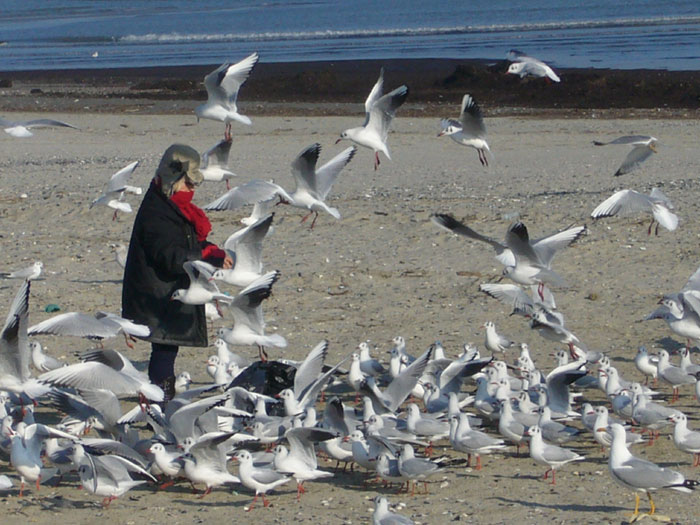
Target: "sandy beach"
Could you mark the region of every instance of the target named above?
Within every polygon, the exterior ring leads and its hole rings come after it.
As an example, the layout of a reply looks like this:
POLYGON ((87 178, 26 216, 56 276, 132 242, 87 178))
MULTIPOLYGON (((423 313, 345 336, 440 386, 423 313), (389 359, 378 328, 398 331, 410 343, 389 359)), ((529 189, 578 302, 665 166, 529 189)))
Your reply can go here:
MULTIPOLYGON (((411 353, 418 354, 438 339, 453 358, 468 341, 483 347, 483 322, 493 320, 501 333, 529 345, 539 367, 553 369, 551 354, 559 348, 529 329, 527 321, 479 291, 479 284, 497 280, 502 270, 489 247, 448 234, 429 221, 432 212, 450 213, 482 233, 501 239, 514 216, 523 220, 534 238, 577 224, 588 224, 589 234, 555 258, 554 267, 570 285, 554 293, 570 329, 592 349, 604 351, 627 379, 643 380, 632 361, 638 347, 676 349, 681 343, 662 321, 642 321, 664 292, 679 291, 698 265, 698 99, 662 113, 645 106, 626 106, 618 114, 592 107, 542 114, 503 112, 497 98, 481 99, 494 158, 489 168, 481 167, 475 152, 436 135, 440 116, 457 116, 464 88, 458 88, 432 107, 412 98, 410 110, 398 112, 388 143, 393 157, 374 172, 371 151, 361 149, 334 185, 331 200, 343 219, 321 216, 310 231, 299 210, 279 206, 264 250, 265 266, 283 273, 264 309, 269 330, 285 335, 290 346, 283 351, 271 350, 271 357, 302 358, 321 338, 330 341, 329 362, 334 364, 367 339, 386 363, 393 336, 403 335, 411 353), (681 221, 677 231, 648 236, 646 215, 590 220, 591 210, 619 188, 648 192, 658 186, 673 202, 681 221), (631 175, 612 177, 627 151, 626 146, 593 147, 592 140, 609 140, 625 134, 650 134, 660 139, 659 152, 631 175)), ((19 140, 0 133, 0 271, 12 270, 42 259, 45 278, 31 284, 30 325, 49 317, 44 307, 55 303, 64 311, 120 311, 121 269, 113 260, 110 243, 128 243, 134 214, 111 221, 111 209, 88 206, 99 195, 109 176, 133 160, 141 161, 132 182, 146 188, 167 145, 181 141, 203 151, 217 143, 224 125, 194 119, 195 99, 104 98, 104 91, 57 82, 67 95, 58 97, 48 78, 37 88, 17 76, 0 104, 4 118, 30 119, 45 116, 67 121, 80 129, 39 129, 31 139, 19 140)), ((364 473, 339 473, 328 482, 310 483, 300 504, 292 483, 270 497, 273 506, 243 513, 253 495, 239 486, 216 489, 202 501, 184 483, 163 492, 141 486, 102 511, 98 498, 77 489, 76 477, 18 499, 16 490, 2 496, 4 523, 107 520, 114 523, 212 523, 230 519, 263 523, 368 523, 375 494, 387 494, 392 503, 405 502, 402 512, 420 523, 623 523, 634 506, 634 494, 611 481, 604 452, 587 436, 572 444, 587 460, 562 468, 553 487, 541 479, 544 469, 527 456, 515 457, 512 449, 484 458, 485 469, 450 468, 432 480, 429 495, 397 495, 380 485, 363 488, 364 473)), ((288 165, 302 149, 315 142, 322 144, 322 162, 350 144, 333 145, 341 130, 362 123, 361 105, 367 90, 360 88, 360 99, 324 100, 327 116, 320 110, 304 112, 306 98, 295 97, 294 110, 271 110, 264 100, 249 96, 240 106, 255 124, 235 127, 230 166, 242 182, 255 178, 273 179, 286 188, 294 186, 288 165)), ((666 491, 655 494, 658 511, 678 523, 695 523, 700 515, 698 496, 666 491)), ((635 447, 632 452, 695 477, 691 456, 677 451, 665 430, 654 447, 635 447)), ((49 353, 71 362, 92 344, 81 339, 41 337, 49 353)), ((190 371, 196 382, 208 381, 203 362, 213 349, 181 349, 176 368, 190 371)), ((213 241, 222 243, 237 228, 244 213, 212 212, 213 241)), ((700 409, 688 387, 676 407, 688 414, 690 428, 700 428, 700 409)), ((195 203, 202 206, 225 192, 225 184, 206 183, 197 190, 195 203)), ((141 341, 133 351, 114 339, 113 345, 144 368, 150 347, 141 341)), ((0 281, 0 301, 5 312, 20 283, 0 281)), ((584 390, 582 399, 601 405, 606 399, 601 392, 584 390)), ((0 458, 0 473, 11 473, 6 460, 0 458)), ((397 85, 398 76, 386 79, 390 89, 397 85)), ((53 423, 57 418, 44 410, 40 413, 53 423)), ((237 349, 254 358, 256 349, 237 349)), ((126 198, 136 209, 140 198, 126 198)), ((269 104, 285 104, 282 95, 269 104)))

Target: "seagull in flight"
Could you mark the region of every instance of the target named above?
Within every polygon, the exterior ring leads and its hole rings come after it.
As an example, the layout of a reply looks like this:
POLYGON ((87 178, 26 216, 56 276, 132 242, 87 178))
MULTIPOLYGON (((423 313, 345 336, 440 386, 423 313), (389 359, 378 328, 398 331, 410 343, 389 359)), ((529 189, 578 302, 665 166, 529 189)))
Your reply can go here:
POLYGON ((61 121, 47 118, 24 121, 13 121, 0 117, 0 125, 6 133, 15 138, 26 138, 34 136, 30 130, 34 128, 49 127, 66 127, 74 129, 80 129, 75 126, 61 121))
POLYGON ((263 241, 270 230, 274 214, 269 214, 257 222, 234 233, 225 242, 224 249, 234 262, 233 266, 229 269, 216 268, 210 279, 220 280, 232 285, 245 287, 263 275, 262 271, 263 267, 262 256, 263 241))
POLYGON ((507 70, 507 74, 517 74, 522 78, 527 76, 540 77, 545 77, 554 82, 560 82, 559 76, 554 72, 552 68, 540 60, 527 55, 520 51, 512 49, 508 52, 507 59, 513 61, 507 70))
POLYGON ((204 181, 212 181, 216 182, 225 181, 228 189, 230 189, 230 179, 237 176, 228 169, 228 163, 232 140, 228 140, 222 140, 209 150, 202 154, 202 160, 200 168, 204 181))
POLYGON ((328 206, 325 201, 335 181, 344 167, 348 164, 355 154, 357 148, 353 146, 344 150, 320 167, 316 168, 322 145, 315 143, 303 150, 292 163, 291 169, 296 185, 294 191, 290 193, 275 183, 257 179, 236 187, 203 208, 207 210, 232 210, 244 205, 266 201, 278 196, 280 204, 287 204, 309 211, 302 219, 302 223, 312 215, 316 214, 310 226, 313 228, 320 211, 325 211, 337 219, 341 218, 340 213, 336 208, 328 206))
POLYGON ((659 224, 670 231, 674 231, 678 226, 678 217, 671 210, 675 207, 659 188, 653 188, 648 195, 632 190, 626 189, 618 191, 595 208, 591 214, 592 219, 597 219, 622 214, 629 214, 637 212, 649 212, 653 215, 648 228, 648 235, 650 235, 653 227, 656 222, 655 234, 658 235, 659 224))
POLYGON ((608 142, 594 141, 593 144, 597 146, 616 145, 622 144, 631 145, 633 149, 627 155, 620 166, 614 174, 614 176, 620 176, 631 172, 636 169, 654 153, 658 152, 656 148, 658 141, 655 137, 639 135, 631 135, 629 136, 623 136, 608 142))
MULTIPOLYGON (((521 223, 516 223, 510 227, 506 236, 506 241, 501 242, 479 233, 447 214, 436 213, 431 218, 433 223, 453 233, 490 244, 496 250, 496 259, 507 267, 516 266, 516 258, 513 248, 508 242, 508 238, 518 246, 525 248, 516 233, 519 232, 525 236, 526 242, 535 253, 537 259, 550 262, 556 252, 578 240, 587 230, 586 226, 577 226, 537 239, 529 240, 525 226, 521 223), (519 224, 523 227, 517 226, 519 224)), ((519 283, 523 285, 532 283, 519 283)))
POLYGON ((103 205, 108 207, 114 209, 112 220, 116 220, 118 211, 129 213, 133 211, 131 205, 123 200, 125 193, 131 193, 137 195, 142 194, 142 189, 128 184, 131 176, 140 163, 136 160, 112 175, 105 189, 104 193, 90 204, 90 208, 96 205, 103 205))
POLYGON ((459 144, 471 147, 476 149, 482 165, 488 166, 488 160, 485 152, 490 153, 490 149, 486 139, 486 130, 481 109, 471 95, 465 94, 462 101, 460 116, 458 120, 447 118, 441 120, 441 130, 438 134, 438 137, 447 135, 459 144))
POLYGON ((249 76, 259 57, 256 52, 235 64, 225 63, 212 72, 205 76, 204 81, 208 97, 207 102, 197 107, 195 111, 198 120, 202 118, 224 122, 225 126, 224 139, 231 140, 231 122, 236 121, 248 125, 252 124, 250 118, 239 113, 236 103, 239 89, 249 76))
POLYGON ((359 145, 372 149, 375 154, 374 168, 376 171, 380 163, 379 156, 380 150, 390 161, 391 159, 386 142, 391 123, 396 111, 405 101, 408 95, 408 87, 403 85, 384 95, 383 93, 384 69, 382 68, 378 79, 365 102, 366 119, 362 126, 348 129, 342 132, 336 144, 344 139, 348 139, 359 145))

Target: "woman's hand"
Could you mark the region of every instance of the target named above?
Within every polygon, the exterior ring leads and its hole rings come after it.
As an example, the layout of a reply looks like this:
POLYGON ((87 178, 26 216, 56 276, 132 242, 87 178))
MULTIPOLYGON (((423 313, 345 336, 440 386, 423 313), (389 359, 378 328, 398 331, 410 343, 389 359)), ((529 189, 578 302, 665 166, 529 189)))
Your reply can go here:
POLYGON ((222 268, 225 269, 231 269, 233 266, 233 260, 231 256, 228 255, 224 258, 222 268))

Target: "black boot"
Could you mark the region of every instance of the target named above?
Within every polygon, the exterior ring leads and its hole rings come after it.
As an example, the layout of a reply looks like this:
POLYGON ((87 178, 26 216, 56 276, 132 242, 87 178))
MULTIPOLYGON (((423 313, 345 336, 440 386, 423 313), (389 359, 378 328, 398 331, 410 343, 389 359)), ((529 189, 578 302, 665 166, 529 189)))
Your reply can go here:
POLYGON ((164 409, 167 404, 175 395, 175 376, 171 376, 156 384, 164 391, 164 398, 162 403, 160 403, 162 409, 164 409))

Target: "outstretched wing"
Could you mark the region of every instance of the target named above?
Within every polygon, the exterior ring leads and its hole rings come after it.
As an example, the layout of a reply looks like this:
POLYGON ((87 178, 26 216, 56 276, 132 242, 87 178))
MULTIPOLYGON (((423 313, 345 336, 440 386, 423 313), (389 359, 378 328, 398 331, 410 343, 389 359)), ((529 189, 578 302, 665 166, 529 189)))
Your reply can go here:
POLYGON ((235 187, 220 197, 204 207, 205 210, 233 210, 242 206, 272 199, 278 195, 284 199, 291 202, 292 199, 286 191, 278 185, 274 183, 259 179, 254 179, 242 185, 235 187))
POLYGON ((109 181, 106 188, 105 193, 123 191, 128 184, 131 176, 139 164, 139 161, 135 161, 120 170, 113 175, 112 176, 109 181))
POLYGON ((486 137, 486 128, 483 119, 482 111, 474 99, 469 94, 465 94, 462 101, 461 111, 460 116, 463 132, 473 137, 482 138, 486 137))
POLYGON ((624 214, 645 211, 651 211, 652 202, 649 196, 633 190, 626 189, 618 191, 595 208, 590 216, 595 219, 603 217, 608 217, 620 214, 624 214))
POLYGON ((323 200, 327 197, 335 181, 343 169, 353 158, 357 150, 355 145, 344 150, 329 161, 316 170, 315 179, 317 192, 323 200))
POLYGON ((23 381, 29 380, 30 375, 29 367, 30 351, 27 338, 28 310, 30 282, 25 280, 20 287, 13 301, 4 325, 0 334, 0 379, 6 374, 23 381))
POLYGON ((302 188, 309 192, 310 194, 315 196, 318 194, 315 176, 316 165, 320 154, 321 146, 318 142, 309 146, 302 151, 292 163, 291 167, 293 176, 297 185, 297 189, 302 188))
POLYGON ((224 64, 206 76, 204 81, 210 100, 213 99, 225 105, 231 109, 236 110, 236 102, 239 89, 247 79, 250 73, 257 62, 259 57, 256 52, 246 58, 235 64, 224 64))

